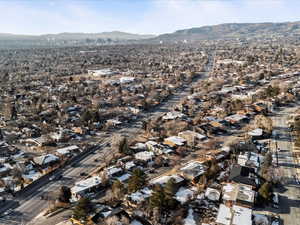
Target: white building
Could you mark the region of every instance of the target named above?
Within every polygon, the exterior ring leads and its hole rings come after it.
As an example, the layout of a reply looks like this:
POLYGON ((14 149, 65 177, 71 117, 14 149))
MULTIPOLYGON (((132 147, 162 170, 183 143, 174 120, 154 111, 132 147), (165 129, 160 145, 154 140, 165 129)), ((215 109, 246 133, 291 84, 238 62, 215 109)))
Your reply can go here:
POLYGON ((97 188, 99 188, 101 185, 101 178, 98 176, 94 176, 87 179, 76 182, 74 186, 71 188, 72 198, 73 201, 77 201, 78 200, 86 194, 97 188))

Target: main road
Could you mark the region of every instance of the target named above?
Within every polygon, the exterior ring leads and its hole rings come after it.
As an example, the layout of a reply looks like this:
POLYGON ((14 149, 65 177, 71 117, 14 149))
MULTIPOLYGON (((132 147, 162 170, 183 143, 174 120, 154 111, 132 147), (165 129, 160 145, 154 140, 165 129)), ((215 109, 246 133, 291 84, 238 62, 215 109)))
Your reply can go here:
POLYGON ((282 170, 282 175, 284 179, 284 187, 276 191, 280 194, 279 202, 279 209, 273 211, 279 214, 282 220, 284 225, 291 225, 300 224, 300 186, 295 178, 296 172, 295 168, 299 166, 295 162, 293 156, 293 147, 292 140, 288 124, 289 116, 298 108, 298 104, 296 107, 289 108, 285 108, 278 113, 273 117, 274 137, 271 144, 271 147, 274 153, 273 156, 276 165, 278 156, 278 165, 282 170))
MULTIPOLYGON (((11 214, 0 219, 0 224, 18 225, 22 224, 26 224, 30 225, 39 224, 37 220, 33 219, 36 217, 43 211, 49 207, 48 202, 41 199, 41 195, 43 195, 57 191, 61 185, 65 185, 70 186, 80 179, 80 173, 89 173, 99 166, 99 162, 96 162, 95 159, 102 161, 110 153, 111 149, 105 146, 111 142, 111 136, 105 137, 104 133, 98 140, 99 144, 95 151, 78 162, 76 168, 69 166, 60 170, 59 172, 64 177, 59 181, 52 181, 48 180, 43 182, 43 184, 38 187, 32 188, 31 194, 25 197, 19 197, 19 205, 11 214)), ((141 129, 140 122, 145 119, 158 116, 173 109, 180 101, 183 98, 189 95, 192 85, 208 77, 209 72, 213 65, 211 59, 210 59, 205 72, 199 73, 198 77, 194 79, 192 83, 179 88, 175 93, 166 100, 151 110, 143 112, 137 120, 114 132, 111 134, 115 134, 117 133, 129 136, 135 135, 141 129)), ((93 137, 94 142, 97 138, 93 137)))

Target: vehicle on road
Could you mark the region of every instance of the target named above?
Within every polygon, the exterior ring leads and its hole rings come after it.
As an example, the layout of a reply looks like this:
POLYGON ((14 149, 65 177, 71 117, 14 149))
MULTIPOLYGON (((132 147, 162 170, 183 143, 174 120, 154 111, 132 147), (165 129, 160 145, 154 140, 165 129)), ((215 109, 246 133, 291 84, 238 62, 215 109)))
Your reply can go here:
POLYGON ((54 175, 50 177, 49 178, 50 181, 62 179, 60 178, 64 177, 60 174, 58 175, 54 175))
POLYGON ((80 176, 87 176, 87 173, 83 172, 82 173, 81 171, 80 176))
POLYGON ((9 209, 2 214, 1 215, 0 217, 4 217, 10 215, 12 212, 13 214, 13 209, 9 209))
POLYGON ((278 209, 279 207, 279 197, 278 193, 274 193, 272 199, 272 204, 273 208, 274 208, 278 209))

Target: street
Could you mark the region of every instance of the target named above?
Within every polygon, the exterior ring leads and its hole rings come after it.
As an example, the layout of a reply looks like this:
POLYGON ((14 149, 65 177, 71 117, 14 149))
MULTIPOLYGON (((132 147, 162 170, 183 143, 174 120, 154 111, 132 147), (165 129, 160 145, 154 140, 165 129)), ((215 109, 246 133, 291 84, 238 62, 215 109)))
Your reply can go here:
POLYGON ((280 151, 278 151, 278 167, 282 168, 285 182, 282 188, 275 191, 280 195, 279 204, 279 209, 273 211, 279 214, 282 220, 284 225, 291 225, 300 224, 300 185, 296 181, 294 177, 296 172, 295 167, 299 166, 294 163, 293 154, 292 156, 293 147, 289 129, 287 122, 289 120, 288 116, 289 116, 291 112, 295 111, 296 107, 292 108, 286 108, 281 111, 275 116, 273 118, 273 127, 277 137, 272 139, 271 147, 274 153, 273 158, 275 157, 274 161, 276 162, 276 143, 277 141, 277 146, 280 151))

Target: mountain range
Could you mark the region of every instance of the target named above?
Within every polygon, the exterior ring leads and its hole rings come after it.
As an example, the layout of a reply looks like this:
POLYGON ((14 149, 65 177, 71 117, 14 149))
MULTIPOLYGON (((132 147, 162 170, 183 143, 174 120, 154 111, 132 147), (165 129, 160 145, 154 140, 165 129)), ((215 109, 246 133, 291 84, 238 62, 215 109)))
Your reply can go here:
POLYGON ((204 26, 197 28, 193 28, 189 29, 179 30, 173 33, 167 34, 163 34, 156 37, 151 40, 169 41, 192 40, 206 40, 223 39, 246 38, 259 38, 282 37, 300 37, 300 22, 287 22, 283 23, 231 23, 209 26, 204 26))
POLYGON ((80 45, 107 44, 146 43, 152 43, 182 41, 184 40, 189 41, 206 40, 225 39, 248 38, 261 38, 284 37, 293 37, 300 38, 300 21, 297 22, 269 23, 231 23, 216 25, 199 27, 175 31, 174 33, 162 34, 157 36, 153 35, 143 35, 127 33, 118 31, 98 33, 66 33, 37 35, 20 35, 0 33, 0 48, 4 47, 8 48, 12 46, 16 47, 61 46, 76 46, 80 45))

